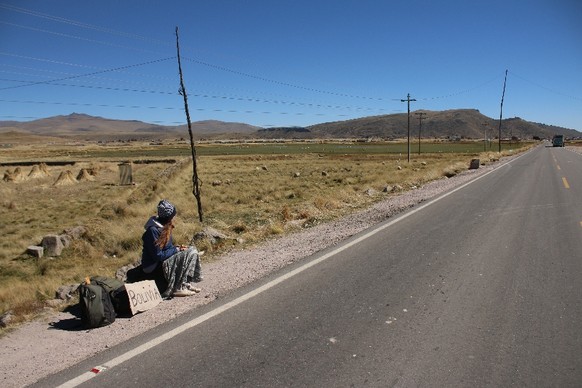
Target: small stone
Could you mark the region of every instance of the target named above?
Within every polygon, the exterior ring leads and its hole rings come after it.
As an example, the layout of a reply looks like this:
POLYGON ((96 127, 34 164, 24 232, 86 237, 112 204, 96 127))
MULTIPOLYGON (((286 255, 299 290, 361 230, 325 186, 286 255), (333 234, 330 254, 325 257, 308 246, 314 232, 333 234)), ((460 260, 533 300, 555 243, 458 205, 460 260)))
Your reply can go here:
POLYGON ((43 256, 44 251, 43 247, 39 246, 29 246, 26 251, 26 253, 35 258, 42 258, 43 256))
POLYGON ((13 316, 13 311, 11 310, 7 311, 4 314, 0 315, 0 327, 4 328, 8 326, 8 325, 11 321, 13 316))

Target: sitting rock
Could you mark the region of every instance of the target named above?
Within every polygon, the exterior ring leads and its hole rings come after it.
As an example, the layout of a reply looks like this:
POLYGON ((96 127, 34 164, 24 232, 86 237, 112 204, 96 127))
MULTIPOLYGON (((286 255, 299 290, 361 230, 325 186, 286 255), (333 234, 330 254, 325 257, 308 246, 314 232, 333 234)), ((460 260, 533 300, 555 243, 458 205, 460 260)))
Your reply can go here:
POLYGON ((139 261, 133 264, 129 264, 118 269, 115 274, 115 278, 121 281, 131 283, 139 281, 145 279, 137 279, 142 271, 139 261), (136 267, 138 270, 133 271, 136 267))

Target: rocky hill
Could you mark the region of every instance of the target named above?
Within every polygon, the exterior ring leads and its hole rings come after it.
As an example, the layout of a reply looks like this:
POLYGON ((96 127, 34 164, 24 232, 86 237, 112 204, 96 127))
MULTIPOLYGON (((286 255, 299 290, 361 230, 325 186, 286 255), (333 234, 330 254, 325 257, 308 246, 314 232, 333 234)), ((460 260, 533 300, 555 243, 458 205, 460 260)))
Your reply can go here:
MULTIPOLYGON (((419 116, 423 115, 421 137, 434 138, 455 137, 471 139, 482 139, 486 130, 487 136, 493 138, 498 136, 499 130, 499 120, 490 118, 473 109, 459 109, 455 110, 433 111, 419 110, 411 113, 411 121, 410 126, 411 136, 418 136, 419 124, 419 116)), ((368 138, 372 137, 391 138, 401 138, 407 136, 408 114, 398 114, 368 117, 352 120, 319 124, 308 128, 314 138, 329 137, 353 137, 368 138)), ((582 133, 575 130, 530 122, 518 118, 502 119, 501 134, 502 138, 515 136, 521 138, 551 138, 555 134, 562 134, 569 138, 581 137, 582 133)))
MULTIPOLYGON (((294 127, 262 128, 241 123, 233 123, 209 120, 192 123, 192 129, 195 139, 240 139, 244 138, 281 139, 346 138, 376 138, 389 139, 407 137, 408 114, 397 114, 366 117, 343 121, 324 123, 306 127, 294 127)), ((0 132, 6 143, 11 138, 37 139, 39 136, 57 138, 73 138, 77 140, 110 140, 184 138, 188 137, 187 126, 165 126, 146 123, 135 120, 116 120, 74 113, 66 116, 57 116, 28 122, 0 121, 0 132)), ((419 127, 419 117, 423 116, 421 136, 425 138, 450 138, 483 139, 486 130, 489 138, 497 137, 499 130, 499 120, 488 117, 473 109, 458 109, 442 111, 430 111, 422 110, 411 112, 410 134, 417 138, 419 127)), ((557 134, 562 134, 569 138, 582 138, 582 133, 575 130, 526 121, 520 118, 511 118, 502 120, 502 138, 515 137, 526 139, 537 138, 550 138, 557 134)))

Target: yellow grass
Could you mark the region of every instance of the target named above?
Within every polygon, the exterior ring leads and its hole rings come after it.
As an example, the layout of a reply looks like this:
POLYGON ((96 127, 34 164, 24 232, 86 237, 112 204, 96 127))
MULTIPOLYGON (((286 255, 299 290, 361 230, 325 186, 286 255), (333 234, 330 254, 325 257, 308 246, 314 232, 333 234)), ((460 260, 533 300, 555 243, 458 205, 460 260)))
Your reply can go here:
MULTIPOLYGON (((192 168, 189 158, 182 158, 176 163, 132 164, 135 186, 119 186, 118 160, 89 157, 96 148, 87 150, 87 159, 73 165, 48 167, 49 176, 27 177, 33 166, 20 167, 25 178, 14 182, 0 182, 0 237, 0 314, 11 309, 16 314, 15 322, 26 320, 40 308, 46 300, 54 298, 55 291, 60 285, 80 283, 85 276, 96 275, 112 276, 119 267, 140 260, 143 224, 155 211, 158 200, 165 198, 177 205, 178 214, 174 236, 176 243, 189 243, 193 235, 207 225, 213 227, 232 237, 218 246, 199 246, 209 254, 204 259, 209 261, 218 253, 235 246, 244 247, 298 228, 308 227, 367 206, 392 194, 382 192, 387 185, 400 185, 405 190, 467 169, 470 159, 478 156, 485 162, 500 156, 496 153, 478 155, 456 154, 425 154, 409 163, 391 155, 319 155, 315 154, 218 156, 205 156, 198 159, 204 217, 204 224, 199 223, 196 202, 192 194, 192 168), (86 236, 76 241, 58 258, 35 259, 25 254, 26 246, 39 244, 45 234, 60 234, 63 230, 78 225, 84 225, 88 231, 86 236), (66 185, 53 185, 63 171, 70 170, 75 178, 82 168, 94 170, 94 181, 86 180, 66 185)), ((0 153, 1 160, 67 160, 67 150, 53 150, 49 153, 40 146, 32 146, 24 154, 19 150, 0 153)))

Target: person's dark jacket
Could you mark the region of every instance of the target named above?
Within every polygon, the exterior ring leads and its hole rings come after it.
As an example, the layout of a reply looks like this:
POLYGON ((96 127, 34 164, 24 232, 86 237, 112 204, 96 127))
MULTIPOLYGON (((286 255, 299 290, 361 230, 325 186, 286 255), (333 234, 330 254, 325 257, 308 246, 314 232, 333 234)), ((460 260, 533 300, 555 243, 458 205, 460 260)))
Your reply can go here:
POLYGON ((165 247, 159 248, 155 243, 159 237, 164 226, 157 221, 157 217, 153 215, 146 223, 144 227, 145 231, 142 236, 143 245, 142 258, 141 262, 144 272, 148 273, 153 271, 157 266, 159 264, 178 252, 178 247, 174 246, 171 236, 165 247))

